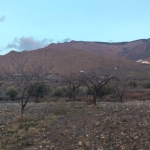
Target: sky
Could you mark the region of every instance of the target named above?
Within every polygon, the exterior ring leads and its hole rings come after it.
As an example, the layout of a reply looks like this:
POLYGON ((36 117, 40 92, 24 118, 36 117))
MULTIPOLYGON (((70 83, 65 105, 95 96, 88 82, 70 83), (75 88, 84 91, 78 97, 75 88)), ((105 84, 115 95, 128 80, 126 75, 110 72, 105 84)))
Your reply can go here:
POLYGON ((36 49, 47 46, 51 43, 68 42, 72 40, 81 41, 91 41, 114 42, 133 41, 133 40, 150 38, 150 10, 149 8, 150 4, 150 0, 85 0, 0 0, 0 55, 5 54, 12 50, 20 51, 25 50, 31 50, 36 49))

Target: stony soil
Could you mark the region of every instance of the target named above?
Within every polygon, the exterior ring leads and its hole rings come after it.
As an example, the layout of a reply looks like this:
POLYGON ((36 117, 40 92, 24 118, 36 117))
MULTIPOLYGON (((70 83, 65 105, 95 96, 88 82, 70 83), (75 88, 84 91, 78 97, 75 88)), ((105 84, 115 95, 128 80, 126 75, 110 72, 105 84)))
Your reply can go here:
POLYGON ((97 107, 93 107, 83 102, 66 102, 44 103, 37 103, 39 104, 31 103, 28 104, 25 113, 25 117, 21 118, 18 116, 20 112, 20 104, 16 103, 0 103, 0 150, 32 150, 30 149, 39 150, 148 150, 150 147, 150 101, 139 102, 135 102, 131 102, 120 104, 122 103, 98 102, 97 107))

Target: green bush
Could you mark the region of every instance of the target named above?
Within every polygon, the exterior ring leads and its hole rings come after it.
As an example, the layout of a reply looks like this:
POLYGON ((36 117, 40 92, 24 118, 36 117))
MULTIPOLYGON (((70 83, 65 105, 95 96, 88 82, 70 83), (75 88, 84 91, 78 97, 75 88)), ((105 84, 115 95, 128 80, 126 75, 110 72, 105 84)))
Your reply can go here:
POLYGON ((103 86, 100 92, 100 97, 108 95, 115 93, 115 90, 113 86, 108 84, 109 85, 105 85, 104 88, 103 86))
MULTIPOLYGON (((104 87, 100 88, 102 89, 97 92, 99 97, 102 97, 106 95, 109 95, 115 92, 115 90, 113 86, 108 84, 109 85, 102 86, 104 87)), ((92 95, 91 91, 88 89, 87 92, 88 95, 92 95)), ((92 92, 94 89, 94 87, 91 87, 92 92)))
POLYGON ((48 84, 44 83, 31 82, 33 83, 29 84, 27 91, 27 94, 32 96, 36 97, 36 101, 38 101, 38 98, 42 98, 47 95, 51 92, 50 86, 48 84))
POLYGON ((57 87, 53 92, 53 97, 65 97, 66 93, 66 89, 61 87, 57 87))
POLYGON ((7 88, 7 89, 5 94, 7 97, 8 95, 11 100, 15 100, 18 94, 18 92, 15 87, 11 86, 7 88))
MULTIPOLYGON (((66 86, 59 86, 61 87, 57 87, 57 88, 53 90, 53 92, 52 96, 55 97, 67 97, 72 98, 73 96, 71 90, 66 86)), ((74 94, 76 95, 80 93, 78 92, 82 91, 78 88, 79 89, 76 89, 74 94)))
POLYGON ((144 85, 143 85, 146 89, 150 89, 150 82, 146 82, 148 83, 144 83, 144 85))
POLYGON ((136 81, 131 80, 129 81, 128 82, 128 86, 130 86, 132 88, 136 88, 138 86, 136 81))

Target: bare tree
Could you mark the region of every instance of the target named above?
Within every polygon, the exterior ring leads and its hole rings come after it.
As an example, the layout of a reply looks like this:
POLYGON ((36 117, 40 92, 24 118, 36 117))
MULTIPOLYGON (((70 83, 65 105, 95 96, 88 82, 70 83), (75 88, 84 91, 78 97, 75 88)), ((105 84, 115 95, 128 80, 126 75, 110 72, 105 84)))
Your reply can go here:
POLYGON ((76 94, 77 88, 78 90, 81 85, 81 83, 79 79, 77 74, 73 73, 72 73, 68 76, 63 76, 65 84, 66 84, 68 88, 71 95, 69 96, 72 97, 75 102, 76 96, 76 94))
POLYGON ((21 104, 21 114, 23 117, 24 111, 24 110, 31 96, 39 86, 45 82, 46 82, 47 77, 46 79, 48 73, 51 71, 52 67, 52 65, 48 65, 46 66, 43 61, 38 61, 35 56, 32 61, 27 59, 29 58, 21 53, 18 57, 11 58, 9 67, 4 69, 8 79, 9 81, 10 79, 17 88, 20 94, 21 104), (28 89, 31 82, 36 82, 36 87, 35 85, 31 91, 32 92, 27 92, 28 89))
POLYGON ((127 82, 127 78, 128 80, 127 75, 125 69, 121 68, 119 69, 114 71, 114 73, 118 79, 119 80, 114 80, 116 81, 111 83, 114 85, 114 86, 116 93, 115 92, 116 95, 119 99, 122 104, 124 97, 127 92, 129 88, 127 82))
POLYGON ((111 80, 116 80, 117 78, 113 76, 112 76, 108 73, 104 73, 104 71, 103 69, 103 73, 99 72, 82 73, 81 72, 80 79, 80 80, 83 84, 84 85, 87 87, 90 93, 93 97, 93 99, 92 104, 95 105, 96 105, 96 103, 97 97, 101 95, 101 91, 104 86, 111 80))
POLYGON ((128 91, 128 87, 126 81, 122 79, 120 79, 114 82, 114 86, 116 91, 116 95, 119 99, 122 104, 123 102, 124 96, 127 92, 128 91))
POLYGON ((2 98, 2 91, 3 87, 2 89, 1 87, 3 84, 4 78, 2 74, 0 74, 0 94, 0 98, 2 98))

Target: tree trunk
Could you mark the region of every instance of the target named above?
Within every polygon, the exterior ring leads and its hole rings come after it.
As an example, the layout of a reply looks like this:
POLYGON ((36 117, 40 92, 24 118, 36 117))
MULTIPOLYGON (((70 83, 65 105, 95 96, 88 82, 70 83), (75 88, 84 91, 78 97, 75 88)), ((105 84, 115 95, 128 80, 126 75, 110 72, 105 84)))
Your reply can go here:
POLYGON ((21 115, 23 118, 24 112, 24 107, 22 105, 21 110, 21 115))
POLYGON ((72 94, 73 101, 75 101, 75 91, 73 89, 72 94))
POLYGON ((23 118, 24 110, 28 102, 29 98, 28 96, 27 99, 26 98, 25 103, 22 97, 21 104, 21 115, 23 118))
POLYGON ((35 103, 38 103, 39 101, 39 97, 37 95, 35 98, 35 103))
POLYGON ((120 102, 123 103, 123 96, 120 96, 120 102))
POLYGON ((95 106, 96 106, 96 96, 97 98, 96 94, 93 94, 93 98, 92 105, 95 106))

